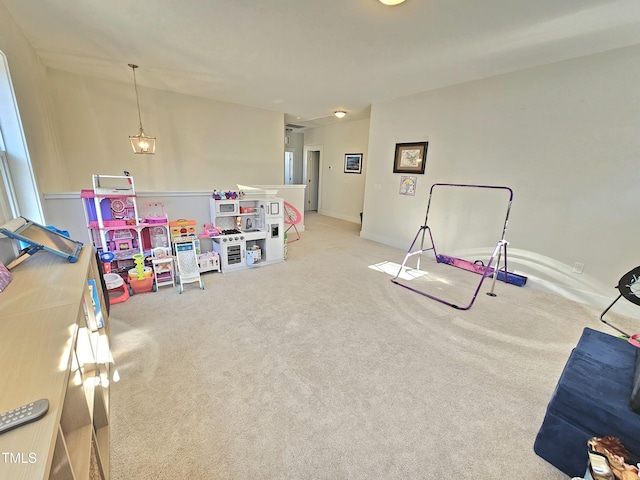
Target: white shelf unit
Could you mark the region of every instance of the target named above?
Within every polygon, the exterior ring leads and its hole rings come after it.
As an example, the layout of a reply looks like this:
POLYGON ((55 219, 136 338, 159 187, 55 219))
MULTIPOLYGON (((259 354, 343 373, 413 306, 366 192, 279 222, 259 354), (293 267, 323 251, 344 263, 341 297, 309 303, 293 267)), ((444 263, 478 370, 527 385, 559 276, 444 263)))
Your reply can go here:
POLYGON ((3 477, 18 480, 76 480, 95 479, 108 480, 110 476, 109 384, 112 367, 108 336, 109 326, 102 289, 91 290, 87 281, 92 280, 100 287, 98 269, 92 247, 84 246, 77 262, 72 264, 55 255, 39 254, 28 259, 12 270, 13 280, 4 291, 0 309, 0 363, 5 366, 0 376, 0 411, 7 411, 40 398, 49 399, 49 411, 42 419, 15 429, 0 436, 0 451, 11 454, 0 469, 3 477), (100 306, 97 314, 94 306, 94 292, 100 306))

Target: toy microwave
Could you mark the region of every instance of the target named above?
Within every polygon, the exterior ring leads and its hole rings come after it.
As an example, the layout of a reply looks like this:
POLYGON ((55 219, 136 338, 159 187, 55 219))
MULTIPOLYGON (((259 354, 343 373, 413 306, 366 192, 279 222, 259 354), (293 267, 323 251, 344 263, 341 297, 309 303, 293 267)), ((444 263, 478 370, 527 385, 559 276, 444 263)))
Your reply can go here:
POLYGON ((236 200, 215 200, 215 204, 216 214, 221 215, 239 215, 239 202, 236 200))

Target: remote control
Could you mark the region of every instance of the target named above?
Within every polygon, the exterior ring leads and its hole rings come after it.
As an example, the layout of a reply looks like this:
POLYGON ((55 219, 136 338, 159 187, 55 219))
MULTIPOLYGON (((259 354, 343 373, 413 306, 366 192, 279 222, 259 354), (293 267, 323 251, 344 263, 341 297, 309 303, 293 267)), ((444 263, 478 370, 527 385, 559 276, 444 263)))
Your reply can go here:
POLYGON ((49 408, 49 403, 47 399, 40 399, 7 412, 0 414, 0 434, 4 433, 25 424, 33 422, 43 417, 47 412, 49 408))

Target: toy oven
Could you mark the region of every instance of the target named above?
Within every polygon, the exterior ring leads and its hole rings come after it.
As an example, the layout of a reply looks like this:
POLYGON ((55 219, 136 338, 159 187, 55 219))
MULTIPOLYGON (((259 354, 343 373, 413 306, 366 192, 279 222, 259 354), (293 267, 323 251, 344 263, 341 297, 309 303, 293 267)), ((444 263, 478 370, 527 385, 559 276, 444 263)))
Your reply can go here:
POLYGON ((213 239, 212 247, 215 252, 219 254, 221 270, 224 273, 235 270, 246 268, 246 240, 241 236, 223 235, 213 239))

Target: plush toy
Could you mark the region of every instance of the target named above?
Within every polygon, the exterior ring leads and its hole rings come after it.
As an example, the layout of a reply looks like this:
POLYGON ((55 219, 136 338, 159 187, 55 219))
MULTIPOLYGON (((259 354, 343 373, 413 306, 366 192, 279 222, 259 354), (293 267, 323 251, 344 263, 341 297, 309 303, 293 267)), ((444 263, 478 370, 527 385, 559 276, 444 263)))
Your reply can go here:
POLYGON ((632 465, 626 463, 629 459, 630 455, 619 439, 619 438, 611 436, 593 437, 587 442, 590 449, 606 456, 616 479, 621 480, 639 480, 639 469, 632 465))

